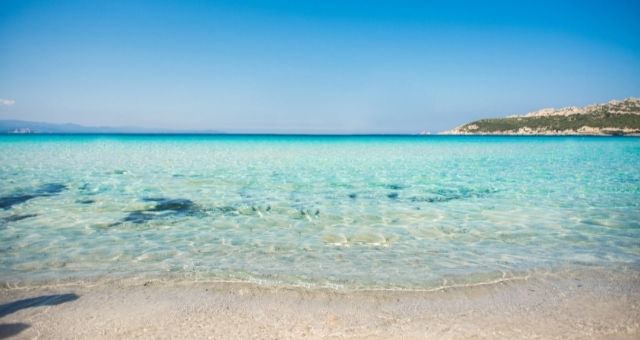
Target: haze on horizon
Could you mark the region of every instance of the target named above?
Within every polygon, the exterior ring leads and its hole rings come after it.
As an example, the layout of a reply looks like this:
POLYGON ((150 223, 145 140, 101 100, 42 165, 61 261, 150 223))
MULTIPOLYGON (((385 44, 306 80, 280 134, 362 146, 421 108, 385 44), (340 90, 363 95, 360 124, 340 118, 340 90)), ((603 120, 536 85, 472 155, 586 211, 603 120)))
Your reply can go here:
POLYGON ((580 106, 640 95, 640 4, 635 1, 531 1, 527 2, 417 1, 51 1, 7 0, 0 2, 0 118, 102 126, 135 126, 166 129, 207 129, 233 132, 414 133, 422 130, 441 131, 475 119, 527 112, 546 107, 580 106))

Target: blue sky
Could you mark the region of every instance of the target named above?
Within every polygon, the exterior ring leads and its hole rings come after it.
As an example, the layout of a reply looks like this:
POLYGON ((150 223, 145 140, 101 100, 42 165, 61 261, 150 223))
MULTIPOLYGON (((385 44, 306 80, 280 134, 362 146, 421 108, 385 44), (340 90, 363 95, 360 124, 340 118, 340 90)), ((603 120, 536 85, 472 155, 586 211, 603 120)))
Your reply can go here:
POLYGON ((1 0, 0 5, 0 118, 102 125, 186 129, 216 129, 234 132, 411 133, 423 130, 440 131, 474 119, 526 112, 545 107, 576 106, 640 95, 640 3, 636 1, 506 1, 502 2, 450 1, 117 1, 49 1, 1 0))

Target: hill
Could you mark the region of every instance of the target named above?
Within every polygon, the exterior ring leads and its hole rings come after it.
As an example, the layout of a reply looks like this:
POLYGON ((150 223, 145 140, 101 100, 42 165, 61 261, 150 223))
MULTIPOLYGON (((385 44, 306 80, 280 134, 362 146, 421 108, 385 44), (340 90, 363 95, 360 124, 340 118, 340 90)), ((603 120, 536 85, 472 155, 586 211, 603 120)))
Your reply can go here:
POLYGON ((629 98, 621 101, 613 100, 604 104, 589 105, 581 108, 575 107, 569 107, 558 109, 544 109, 522 115, 510 116, 503 118, 484 119, 465 124, 449 131, 442 132, 445 134, 480 135, 640 135, 640 98, 629 98))

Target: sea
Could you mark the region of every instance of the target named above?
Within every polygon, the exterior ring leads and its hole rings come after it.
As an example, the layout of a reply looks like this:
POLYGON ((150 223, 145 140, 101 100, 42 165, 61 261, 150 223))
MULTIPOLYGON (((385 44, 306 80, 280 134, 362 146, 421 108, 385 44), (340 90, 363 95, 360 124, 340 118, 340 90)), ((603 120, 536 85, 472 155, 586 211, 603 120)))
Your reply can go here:
POLYGON ((347 289, 436 289, 527 277, 531 275, 602 267, 615 271, 637 271, 640 266, 640 137, 358 136, 242 135, 1 135, 0 140, 0 285, 8 287, 33 286, 107 280, 158 280, 246 282, 259 284, 347 289))

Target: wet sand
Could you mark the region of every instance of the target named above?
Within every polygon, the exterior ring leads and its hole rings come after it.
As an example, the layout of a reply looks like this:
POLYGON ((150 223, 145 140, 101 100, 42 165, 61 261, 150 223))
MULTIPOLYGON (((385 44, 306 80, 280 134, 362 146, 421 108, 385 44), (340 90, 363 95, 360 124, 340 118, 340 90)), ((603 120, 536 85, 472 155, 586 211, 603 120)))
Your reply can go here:
POLYGON ((356 291, 286 287, 271 287, 239 283, 173 282, 160 281, 81 284, 71 284, 47 287, 1 289, 0 294, 0 337, 33 338, 300 338, 592 338, 640 338, 640 273, 632 269, 626 272, 591 271, 548 275, 475 286, 450 288, 433 291, 356 291))

